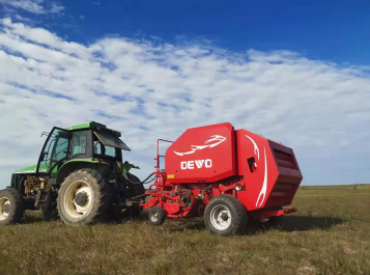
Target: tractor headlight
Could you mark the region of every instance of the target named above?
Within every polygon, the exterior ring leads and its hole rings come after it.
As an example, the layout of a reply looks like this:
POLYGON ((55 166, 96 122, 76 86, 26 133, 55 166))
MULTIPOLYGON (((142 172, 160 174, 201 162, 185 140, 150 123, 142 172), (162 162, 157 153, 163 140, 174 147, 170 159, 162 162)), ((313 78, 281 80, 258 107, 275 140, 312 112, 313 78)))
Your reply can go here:
POLYGON ((239 191, 242 189, 242 185, 241 184, 237 184, 235 187, 236 190, 239 191))

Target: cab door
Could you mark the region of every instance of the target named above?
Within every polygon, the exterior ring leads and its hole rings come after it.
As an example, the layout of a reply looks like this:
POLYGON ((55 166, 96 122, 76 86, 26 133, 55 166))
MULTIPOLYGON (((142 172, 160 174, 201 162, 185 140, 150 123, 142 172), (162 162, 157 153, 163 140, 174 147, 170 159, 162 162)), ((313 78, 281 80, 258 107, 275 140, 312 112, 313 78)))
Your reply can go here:
POLYGON ((45 142, 41 152, 39 158, 36 169, 36 174, 44 174, 51 173, 56 166, 63 161, 68 158, 68 150, 70 139, 70 133, 66 130, 56 127, 54 127, 48 136, 45 142))

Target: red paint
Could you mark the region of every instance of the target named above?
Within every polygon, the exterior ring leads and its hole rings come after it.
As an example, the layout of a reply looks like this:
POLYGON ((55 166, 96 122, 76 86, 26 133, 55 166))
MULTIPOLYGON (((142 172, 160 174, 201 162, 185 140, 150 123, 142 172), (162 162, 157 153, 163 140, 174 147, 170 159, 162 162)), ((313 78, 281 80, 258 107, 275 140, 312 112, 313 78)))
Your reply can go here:
POLYGON ((164 156, 160 156, 157 149, 156 181, 152 186, 157 188, 153 192, 149 191, 146 195, 151 195, 152 199, 142 205, 146 208, 150 208, 156 205, 162 206, 168 213, 168 217, 173 218, 201 216, 207 203, 214 197, 223 193, 235 196, 241 201, 250 216, 264 218, 268 215, 273 216, 292 213, 286 210, 275 210, 291 204, 293 198, 303 178, 296 159, 292 149, 273 141, 243 129, 237 130, 229 123, 218 124, 188 129, 174 142, 164 140, 158 140, 157 145, 162 141, 171 143, 164 156), (158 165, 161 157, 165 158, 165 171, 158 165), (240 191, 235 189, 241 187, 240 191), (266 182, 264 191, 264 181, 266 182))

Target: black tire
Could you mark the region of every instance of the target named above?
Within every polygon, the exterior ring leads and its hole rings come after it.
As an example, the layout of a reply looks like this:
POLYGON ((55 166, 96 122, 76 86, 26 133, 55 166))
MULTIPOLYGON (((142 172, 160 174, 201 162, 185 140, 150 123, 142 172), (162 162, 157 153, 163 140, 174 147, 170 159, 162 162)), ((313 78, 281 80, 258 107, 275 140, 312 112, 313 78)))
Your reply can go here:
POLYGON ((104 221, 108 219, 111 208, 110 191, 108 181, 98 172, 92 169, 82 169, 73 172, 65 179, 60 188, 57 200, 58 213, 62 221, 66 224, 74 226, 81 226, 100 221, 104 221), (79 201, 72 188, 78 187, 80 183, 84 183, 86 192, 83 194, 79 201), (76 203, 80 203, 83 207, 90 204, 90 206, 84 215, 79 215, 76 210, 76 203), (73 198, 73 204, 68 202, 66 197, 73 198), (87 192, 90 192, 92 198, 88 197, 87 192))
POLYGON ((132 206, 131 206, 129 210, 130 210, 131 214, 131 218, 135 219, 138 218, 143 210, 143 207, 139 205, 134 205, 132 206))
POLYGON ((42 210, 43 217, 45 221, 54 221, 58 220, 59 216, 58 214, 58 210, 55 206, 55 208, 49 209, 46 211, 42 210))
POLYGON ((25 211, 25 205, 22 197, 20 193, 16 190, 12 188, 8 188, 0 191, 0 225, 4 225, 20 223, 22 219, 23 215, 25 211))
POLYGON ((129 172, 127 172, 127 177, 130 179, 133 190, 131 190, 131 192, 132 196, 136 196, 141 195, 145 193, 145 188, 143 184, 137 176, 129 172))
MULTIPOLYGON (((145 194, 145 188, 143 184, 137 176, 129 172, 128 171, 127 175, 131 182, 133 182, 136 184, 131 184, 132 191, 131 189, 130 192, 130 193, 133 197, 145 194)), ((139 217, 143 209, 143 207, 136 204, 135 204, 131 206, 130 206, 128 210, 130 214, 129 213, 130 218, 136 219, 135 218, 139 217)))
POLYGON ((150 208, 148 212, 149 220, 153 225, 158 226, 162 225, 165 221, 167 217, 167 213, 166 212, 162 207, 158 206, 153 206, 155 207, 150 208))
POLYGON ((57 194, 54 193, 49 190, 49 194, 47 194, 49 202, 46 209, 45 208, 45 204, 41 205, 41 212, 45 221, 54 221, 59 219, 58 211, 57 206, 57 194))
POLYGON ((225 194, 214 197, 210 200, 205 209, 204 216, 204 220, 206 228, 211 232, 223 236, 230 236, 244 233, 248 221, 247 212, 243 204, 236 198, 229 195, 223 195, 225 194), (225 214, 224 218, 231 221, 223 226, 221 225, 218 226, 214 216, 218 213, 213 211, 220 211, 223 210, 228 210, 229 214, 225 214))

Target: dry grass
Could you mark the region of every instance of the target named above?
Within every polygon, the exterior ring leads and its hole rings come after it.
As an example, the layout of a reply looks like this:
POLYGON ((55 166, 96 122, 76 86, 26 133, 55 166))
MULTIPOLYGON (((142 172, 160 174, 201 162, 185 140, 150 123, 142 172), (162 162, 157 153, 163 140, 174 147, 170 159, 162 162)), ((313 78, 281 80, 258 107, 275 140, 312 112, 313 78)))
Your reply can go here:
POLYGON ((162 227, 154 227, 144 221, 119 224, 103 224, 82 228, 69 227, 59 222, 40 222, 34 217, 26 217, 25 224, 0 227, 0 239, 1 251, 0 274, 43 274, 133 274, 255 274, 284 275, 295 274, 299 275, 322 274, 370 274, 370 189, 322 189, 300 190, 292 204, 300 211, 287 217, 283 229, 265 229, 260 226, 252 226, 247 235, 227 238, 218 237, 206 231, 201 220, 185 221, 167 221, 162 227))

